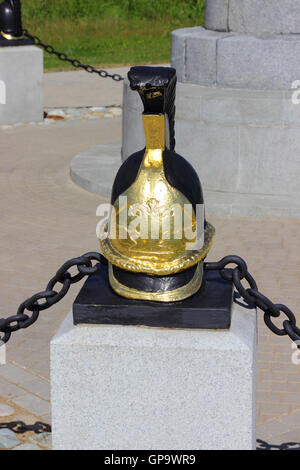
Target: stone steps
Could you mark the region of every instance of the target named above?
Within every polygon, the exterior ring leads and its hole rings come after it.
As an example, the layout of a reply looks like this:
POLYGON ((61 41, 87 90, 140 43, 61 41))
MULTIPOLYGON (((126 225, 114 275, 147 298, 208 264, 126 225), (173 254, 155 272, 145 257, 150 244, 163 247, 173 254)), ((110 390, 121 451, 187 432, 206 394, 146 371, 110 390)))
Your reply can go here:
POLYGON ((269 90, 276 89, 283 90, 290 89, 294 80, 300 80, 300 62, 298 58, 300 54, 300 34, 262 34, 258 35, 242 34, 234 32, 223 32, 208 30, 201 27, 178 29, 172 32, 172 66, 177 69, 178 81, 210 86, 215 86, 269 90))

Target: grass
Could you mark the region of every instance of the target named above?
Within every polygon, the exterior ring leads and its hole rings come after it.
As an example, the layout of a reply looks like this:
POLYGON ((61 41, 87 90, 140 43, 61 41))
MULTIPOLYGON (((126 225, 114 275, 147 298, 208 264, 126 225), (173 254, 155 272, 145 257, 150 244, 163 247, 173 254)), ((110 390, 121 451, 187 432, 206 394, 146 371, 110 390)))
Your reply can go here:
MULTIPOLYGON (((23 27, 27 28, 31 34, 38 35, 45 43, 53 45, 56 49, 84 62, 93 65, 104 66, 147 63, 161 63, 170 61, 171 31, 178 28, 194 26, 202 24, 204 16, 204 0, 75 0, 23 0, 23 27)), ((51 70, 71 69, 70 65, 45 52, 45 70, 51 70)))

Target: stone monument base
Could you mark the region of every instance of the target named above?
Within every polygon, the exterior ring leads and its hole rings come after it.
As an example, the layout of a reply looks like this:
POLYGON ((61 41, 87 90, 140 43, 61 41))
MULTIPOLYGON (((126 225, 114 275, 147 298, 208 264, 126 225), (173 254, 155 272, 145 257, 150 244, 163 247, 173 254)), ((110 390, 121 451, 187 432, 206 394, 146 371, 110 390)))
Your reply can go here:
POLYGON ((101 325, 73 325, 72 312, 67 316, 51 343, 51 388, 53 449, 58 450, 140 450, 255 449, 255 427, 256 329, 256 311, 234 303, 232 310, 232 322, 229 330, 203 330, 159 328, 135 326, 101 325))
POLYGON ((43 52, 38 47, 25 45, 14 47, 0 47, 0 125, 31 122, 40 122, 43 118, 43 52))

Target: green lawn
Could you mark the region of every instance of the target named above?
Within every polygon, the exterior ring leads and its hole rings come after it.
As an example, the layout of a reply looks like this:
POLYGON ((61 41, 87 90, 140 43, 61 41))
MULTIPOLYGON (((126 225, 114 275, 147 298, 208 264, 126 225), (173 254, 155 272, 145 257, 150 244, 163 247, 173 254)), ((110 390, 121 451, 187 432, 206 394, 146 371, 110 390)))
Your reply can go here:
MULTIPOLYGON (((101 66, 146 63, 168 62, 170 58, 171 31, 178 28, 194 26, 203 24, 204 10, 204 0, 150 0, 146 3, 142 0, 129 1, 123 0, 85 0, 85 9, 80 10, 81 0, 74 4, 72 0, 52 0, 43 5, 44 0, 23 0, 23 27, 28 29, 31 34, 38 35, 45 43, 53 45, 56 49, 88 64, 101 66), (160 8, 155 9, 158 4, 160 8)), ((45 70, 71 69, 70 65, 61 61, 45 52, 45 70)))

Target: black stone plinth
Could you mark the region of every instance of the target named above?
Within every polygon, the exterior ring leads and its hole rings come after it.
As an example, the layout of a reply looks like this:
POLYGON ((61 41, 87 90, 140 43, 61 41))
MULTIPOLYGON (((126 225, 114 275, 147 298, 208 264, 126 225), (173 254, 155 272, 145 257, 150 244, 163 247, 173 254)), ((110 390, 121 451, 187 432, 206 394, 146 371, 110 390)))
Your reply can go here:
POLYGON ((98 273, 89 277, 79 293, 73 305, 73 314, 74 324, 103 324, 126 325, 140 325, 156 327, 177 328, 222 329, 230 328, 233 290, 232 282, 223 280, 218 271, 206 271, 201 289, 194 296, 182 301, 169 303, 126 299, 116 294, 109 285, 108 278, 108 271, 106 266, 101 265, 98 273))
POLYGON ((33 39, 25 38, 13 40, 9 40, 2 38, 0 38, 0 47, 13 47, 18 46, 33 45, 35 44, 33 39))

